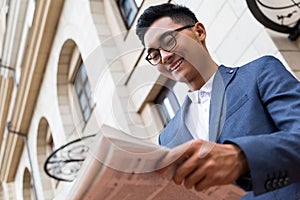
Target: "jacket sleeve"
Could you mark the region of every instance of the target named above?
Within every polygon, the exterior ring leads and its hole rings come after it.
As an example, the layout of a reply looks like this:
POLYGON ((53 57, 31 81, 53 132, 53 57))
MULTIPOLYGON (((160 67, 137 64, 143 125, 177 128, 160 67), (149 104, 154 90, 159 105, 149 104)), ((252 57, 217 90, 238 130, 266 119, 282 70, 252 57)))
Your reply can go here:
POLYGON ((227 140, 226 142, 234 143, 240 147, 244 152, 248 160, 252 182, 252 188, 255 195, 261 194, 296 182, 300 182, 300 172, 299 174, 300 161, 300 82, 288 72, 281 62, 273 57, 269 56, 261 60, 258 64, 256 78, 256 83, 260 98, 266 110, 269 114, 278 130, 272 133, 262 133, 258 135, 240 137, 227 140))

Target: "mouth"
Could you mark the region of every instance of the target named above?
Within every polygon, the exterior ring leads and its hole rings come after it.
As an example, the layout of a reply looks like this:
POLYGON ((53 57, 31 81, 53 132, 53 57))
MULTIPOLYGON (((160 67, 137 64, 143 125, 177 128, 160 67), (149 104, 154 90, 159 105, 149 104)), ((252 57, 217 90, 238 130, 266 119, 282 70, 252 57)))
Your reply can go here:
POLYGON ((172 64, 169 70, 171 72, 175 71, 176 70, 177 70, 184 60, 184 58, 179 59, 175 64, 174 62, 173 66, 172 64))

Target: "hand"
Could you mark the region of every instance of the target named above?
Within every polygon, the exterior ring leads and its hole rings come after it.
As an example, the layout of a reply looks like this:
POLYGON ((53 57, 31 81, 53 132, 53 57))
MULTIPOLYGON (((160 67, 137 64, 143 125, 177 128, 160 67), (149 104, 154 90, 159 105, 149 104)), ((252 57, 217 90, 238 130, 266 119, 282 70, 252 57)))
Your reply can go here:
POLYGON ((194 186, 197 191, 200 191, 216 185, 223 185, 232 183, 249 170, 248 163, 246 158, 242 150, 238 146, 231 144, 219 144, 213 143, 213 145, 209 152, 205 152, 205 156, 200 150, 201 146, 206 143, 208 143, 207 141, 199 140, 192 140, 181 156, 177 161, 179 164, 174 174, 173 179, 176 184, 180 184, 184 181, 184 185, 187 189, 191 189, 194 186))

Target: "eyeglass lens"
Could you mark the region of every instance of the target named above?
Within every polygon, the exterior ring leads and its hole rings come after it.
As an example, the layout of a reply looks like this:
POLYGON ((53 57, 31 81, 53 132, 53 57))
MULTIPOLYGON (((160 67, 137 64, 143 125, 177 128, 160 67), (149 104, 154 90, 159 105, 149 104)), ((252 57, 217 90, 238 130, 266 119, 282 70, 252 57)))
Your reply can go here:
POLYGON ((177 45, 177 41, 174 35, 173 34, 184 29, 193 27, 195 25, 190 25, 182 27, 181 27, 172 31, 169 31, 163 34, 160 39, 160 47, 156 49, 151 49, 146 57, 146 59, 150 64, 155 66, 161 62, 161 57, 160 50, 158 49, 162 49, 169 52, 173 50, 176 46, 177 45))
MULTIPOLYGON (((172 34, 171 32, 167 34, 165 34, 163 35, 160 40, 160 48, 166 51, 171 51, 176 45, 177 44, 176 39, 172 34)), ((147 56, 147 60, 148 60, 150 64, 155 65, 157 65, 161 60, 161 55, 159 49, 152 49, 147 56)))

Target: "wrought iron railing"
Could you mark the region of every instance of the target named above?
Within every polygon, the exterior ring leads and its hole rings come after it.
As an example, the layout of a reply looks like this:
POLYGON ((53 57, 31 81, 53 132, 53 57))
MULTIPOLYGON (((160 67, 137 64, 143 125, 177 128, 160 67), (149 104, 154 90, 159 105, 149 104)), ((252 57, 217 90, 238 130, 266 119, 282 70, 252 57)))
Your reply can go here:
POLYGON ((289 34, 289 39, 293 41, 299 37, 300 33, 300 0, 275 0, 277 1, 271 0, 246 0, 248 6, 250 10, 256 19, 266 27, 278 32, 285 33, 289 34))
POLYGON ((96 134, 92 134, 94 135, 85 136, 81 138, 72 141, 64 145, 52 152, 52 153, 46 160, 44 164, 44 170, 48 176, 60 181, 66 181, 71 182, 76 178, 79 171, 84 161, 89 150, 89 146, 86 144, 90 144, 89 140, 94 138, 96 134))

